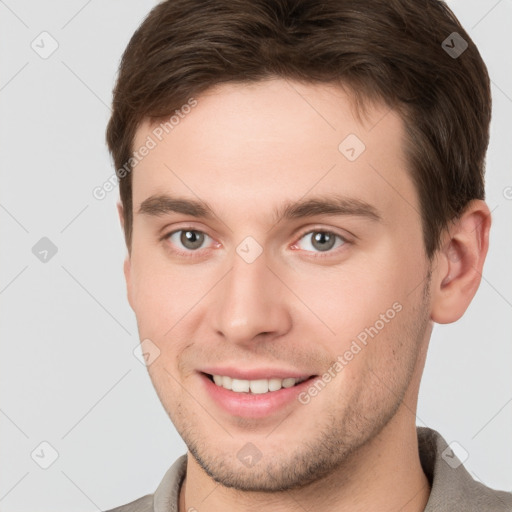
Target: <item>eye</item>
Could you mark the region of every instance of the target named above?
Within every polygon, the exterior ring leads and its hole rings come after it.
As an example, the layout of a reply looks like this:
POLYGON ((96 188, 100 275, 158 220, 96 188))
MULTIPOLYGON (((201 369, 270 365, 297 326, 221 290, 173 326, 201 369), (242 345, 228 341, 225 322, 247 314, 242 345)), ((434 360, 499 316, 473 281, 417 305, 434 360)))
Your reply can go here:
POLYGON ((342 236, 332 232, 320 230, 316 230, 314 231, 310 231, 302 235, 298 242, 294 244, 293 248, 299 247, 307 251, 316 252, 326 252, 344 245, 346 241, 342 236), (302 240, 307 241, 302 248, 300 245, 302 240))
POLYGON ((170 233, 165 236, 166 240, 170 241, 172 245, 176 246, 179 248, 183 247, 187 250, 185 251, 178 250, 177 252, 192 252, 201 248, 206 239, 210 239, 210 237, 201 231, 185 228, 170 233))

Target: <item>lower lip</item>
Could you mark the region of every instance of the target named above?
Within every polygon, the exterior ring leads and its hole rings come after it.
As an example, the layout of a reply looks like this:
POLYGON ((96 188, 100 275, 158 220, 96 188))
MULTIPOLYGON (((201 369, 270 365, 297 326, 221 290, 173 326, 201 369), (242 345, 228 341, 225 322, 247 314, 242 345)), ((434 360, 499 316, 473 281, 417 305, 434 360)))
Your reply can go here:
POLYGON ((216 385, 206 375, 201 373, 200 376, 207 393, 216 404, 231 415, 246 418, 263 418, 279 411, 293 403, 299 403, 297 396, 312 384, 316 377, 312 377, 290 388, 281 388, 280 390, 262 394, 244 393, 235 392, 216 385))

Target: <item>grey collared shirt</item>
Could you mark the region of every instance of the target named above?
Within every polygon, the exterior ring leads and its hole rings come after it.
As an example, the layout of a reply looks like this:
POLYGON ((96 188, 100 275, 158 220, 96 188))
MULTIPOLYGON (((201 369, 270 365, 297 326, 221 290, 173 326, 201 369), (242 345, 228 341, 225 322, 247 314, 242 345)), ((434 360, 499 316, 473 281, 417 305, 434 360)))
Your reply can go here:
MULTIPOLYGON (((474 480, 450 449, 442 436, 433 429, 422 427, 417 427, 420 459, 424 471, 431 484, 431 492, 424 512, 512 512, 512 493, 494 490, 474 480)), ((149 494, 125 505, 112 509, 106 512, 178 512, 179 494, 180 488, 186 473, 187 455, 182 455, 174 463, 166 473, 154 494, 149 494)))

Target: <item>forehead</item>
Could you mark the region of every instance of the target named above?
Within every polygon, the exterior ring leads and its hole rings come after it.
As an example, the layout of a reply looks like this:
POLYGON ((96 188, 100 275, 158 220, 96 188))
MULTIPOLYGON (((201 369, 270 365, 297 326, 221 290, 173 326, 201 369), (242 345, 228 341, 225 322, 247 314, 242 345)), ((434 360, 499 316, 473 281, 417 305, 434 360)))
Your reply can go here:
POLYGON ((297 199, 311 193, 325 194, 333 191, 364 200, 384 210, 394 207, 402 194, 408 203, 416 204, 415 192, 407 170, 403 148, 404 129, 401 118, 385 105, 367 105, 367 115, 361 118, 356 115, 353 99, 343 88, 324 84, 306 84, 277 79, 247 84, 226 84, 213 88, 192 101, 193 107, 182 109, 166 122, 153 124, 145 122, 139 126, 134 142, 134 151, 150 144, 151 148, 137 164, 133 172, 133 197, 134 208, 151 195, 170 193, 190 197, 194 196, 225 210, 229 206, 248 212, 251 206, 272 210, 284 199, 297 199))

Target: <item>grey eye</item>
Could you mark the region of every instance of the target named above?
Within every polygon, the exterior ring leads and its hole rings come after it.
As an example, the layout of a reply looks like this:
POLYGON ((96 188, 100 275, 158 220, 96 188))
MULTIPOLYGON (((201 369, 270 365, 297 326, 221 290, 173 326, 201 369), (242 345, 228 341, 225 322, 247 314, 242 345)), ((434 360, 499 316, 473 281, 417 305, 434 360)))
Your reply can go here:
POLYGON ((310 240, 310 242, 306 244, 305 250, 316 252, 325 252, 342 245, 346 242, 340 235, 326 231, 312 231, 306 234, 299 240, 310 240), (337 240, 340 240, 336 246, 337 240))
POLYGON ((322 251, 330 250, 334 245, 336 238, 336 236, 332 234, 323 232, 318 232, 313 234, 312 241, 312 245, 319 250, 322 251))
POLYGON ((182 229, 170 234, 168 238, 173 244, 180 246, 180 245, 186 249, 193 251, 200 248, 204 243, 207 235, 199 231, 187 229, 182 229))
POLYGON ((180 237, 180 241, 183 245, 185 247, 192 250, 201 247, 204 241, 204 234, 200 233, 201 232, 187 230, 183 230, 180 237))

